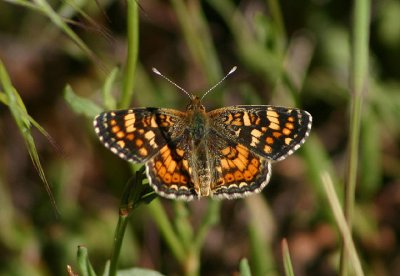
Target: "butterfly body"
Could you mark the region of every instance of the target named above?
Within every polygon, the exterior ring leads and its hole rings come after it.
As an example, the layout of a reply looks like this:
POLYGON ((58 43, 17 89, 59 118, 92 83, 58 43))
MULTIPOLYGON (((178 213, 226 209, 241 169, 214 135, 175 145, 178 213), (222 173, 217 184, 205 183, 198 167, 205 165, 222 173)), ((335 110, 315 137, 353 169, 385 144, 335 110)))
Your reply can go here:
POLYGON ((210 196, 214 198, 238 198, 260 192, 269 181, 271 174, 271 162, 282 160, 299 148, 303 144, 311 129, 312 117, 308 112, 298 109, 264 105, 254 106, 232 106, 206 112, 199 98, 193 96, 185 112, 161 108, 136 108, 125 110, 105 112, 96 117, 94 121, 95 131, 104 145, 121 158, 136 163, 145 163, 149 184, 162 196, 175 199, 190 200, 210 196))

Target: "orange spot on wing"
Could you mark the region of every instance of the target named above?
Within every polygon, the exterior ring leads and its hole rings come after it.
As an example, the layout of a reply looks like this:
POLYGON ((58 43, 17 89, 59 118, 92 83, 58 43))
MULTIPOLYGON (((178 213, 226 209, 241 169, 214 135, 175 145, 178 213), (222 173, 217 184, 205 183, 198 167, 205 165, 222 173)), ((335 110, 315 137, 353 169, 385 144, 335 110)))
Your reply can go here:
POLYGON ((229 173, 224 176, 224 177, 227 183, 228 182, 229 183, 234 181, 235 180, 234 176, 230 173, 229 173))
POLYGON ((227 160, 229 167, 233 169, 236 168, 236 167, 232 160, 227 160))
POLYGON ((171 155, 168 155, 164 161, 164 164, 167 166, 165 167, 169 167, 172 160, 172 159, 171 155))
POLYGON ((135 146, 141 147, 143 144, 143 140, 141 139, 136 139, 135 144, 137 145, 135 146))
POLYGON ((229 154, 228 156, 227 154, 227 158, 232 159, 236 157, 238 153, 239 152, 235 149, 237 148, 231 148, 231 150, 229 154))
POLYGON ((174 173, 172 177, 172 181, 175 183, 178 183, 180 179, 180 174, 178 173, 174 173))
POLYGON ((251 164, 252 164, 256 167, 260 166, 259 165, 259 160, 255 158, 251 160, 251 164))
POLYGON ((230 153, 231 149, 231 147, 227 147, 221 150, 221 151, 223 155, 226 155, 230 153))
POLYGON ((168 167, 168 171, 171 173, 173 173, 175 170, 177 166, 177 163, 173 160, 172 160, 169 165, 168 167))
POLYGON ((180 179, 181 184, 185 185, 186 183, 187 185, 187 179, 183 174, 182 176, 181 174, 180 179))
POLYGON ((239 153, 245 157, 247 157, 249 153, 249 150, 242 145, 238 145, 237 148, 236 148, 239 153))
POLYGON ((272 150, 271 146, 267 145, 265 145, 263 150, 265 151, 263 152, 270 153, 272 152, 272 150))
POLYGON ((121 139, 122 138, 126 135, 125 134, 123 131, 120 131, 116 133, 117 138, 121 139))
POLYGON ((287 136, 290 135, 291 132, 292 131, 287 128, 284 128, 282 131, 283 134, 287 136))
POLYGON ((269 128, 276 130, 280 130, 280 127, 277 123, 271 122, 269 126, 269 128))
POLYGON ((114 126, 115 127, 112 127, 111 131, 114 133, 118 133, 116 132, 120 131, 120 127, 118 126, 114 126))
POLYGON ((266 137, 265 141, 267 142, 265 143, 272 145, 274 143, 274 139, 273 138, 268 136, 269 137, 266 137))
POLYGON ((245 170, 243 174, 246 181, 249 181, 253 179, 253 175, 249 172, 251 171, 245 170))
POLYGON ((229 165, 227 160, 225 159, 221 159, 221 164, 222 168, 227 170, 228 168, 229 170, 229 165))
POLYGON ((294 129, 294 125, 291 123, 287 122, 285 125, 285 127, 291 130, 294 129))
POLYGON ((239 181, 243 179, 244 178, 243 174, 239 171, 236 171, 234 174, 236 180, 239 181))
POLYGON ((248 166, 248 170, 254 175, 255 175, 259 172, 257 168, 251 164, 248 166))
POLYGON ((162 168, 158 171, 158 175, 161 177, 163 177, 164 176, 166 172, 166 168, 164 167, 160 167, 162 168))
POLYGON ((148 154, 148 153, 147 149, 143 148, 140 148, 139 150, 139 154, 144 157, 145 156, 149 155, 148 154))
POLYGON ((238 158, 237 158, 233 160, 233 162, 240 171, 243 171, 245 168, 245 164, 238 158))
POLYGON ((240 155, 239 154, 238 159, 240 159, 240 160, 244 165, 245 166, 246 166, 249 160, 247 159, 248 158, 242 155, 240 155))
POLYGON ((176 149, 176 153, 181 157, 183 157, 184 153, 184 150, 180 149, 176 149))
POLYGON ((160 150, 161 155, 162 154, 168 150, 169 152, 169 149, 167 145, 165 146, 161 149, 160 150))
POLYGON ((166 173, 163 177, 163 181, 168 184, 171 183, 172 176, 170 175, 172 174, 166 173))
POLYGON ((121 140, 120 140, 116 143, 122 148, 126 147, 125 146, 125 142, 121 140))

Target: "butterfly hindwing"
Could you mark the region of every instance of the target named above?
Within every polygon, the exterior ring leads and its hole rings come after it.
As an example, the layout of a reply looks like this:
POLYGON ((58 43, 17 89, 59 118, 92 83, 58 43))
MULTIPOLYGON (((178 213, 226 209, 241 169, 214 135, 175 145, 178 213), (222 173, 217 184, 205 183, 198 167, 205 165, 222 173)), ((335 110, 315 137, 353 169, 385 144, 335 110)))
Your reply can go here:
POLYGON ((146 163, 146 169, 150 185, 160 194, 168 198, 174 198, 188 201, 198 196, 195 191, 193 180, 190 175, 190 170, 188 160, 188 152, 187 144, 183 143, 168 143, 161 148, 159 153, 146 163))
POLYGON ((213 183, 211 188, 212 192, 212 197, 217 198, 225 198, 229 199, 236 198, 241 198, 253 193, 257 193, 261 191, 269 181, 271 174, 270 163, 264 158, 254 153, 242 144, 236 143, 224 138, 223 136, 211 130, 210 135, 210 149, 216 158, 215 167, 213 175, 213 183))

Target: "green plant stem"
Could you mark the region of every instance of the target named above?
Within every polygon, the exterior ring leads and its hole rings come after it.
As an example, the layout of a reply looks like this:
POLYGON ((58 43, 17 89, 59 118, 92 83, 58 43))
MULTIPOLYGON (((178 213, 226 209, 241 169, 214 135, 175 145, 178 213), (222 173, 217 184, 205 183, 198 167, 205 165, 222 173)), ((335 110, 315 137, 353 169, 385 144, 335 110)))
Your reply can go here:
POLYGON ((206 236, 210 228, 217 223, 218 223, 219 219, 219 213, 221 202, 219 201, 213 200, 209 200, 208 202, 207 211, 205 215, 197 233, 194 241, 193 246, 197 252, 200 252, 202 246, 204 242, 206 236))
POLYGON ((79 246, 78 249, 77 256, 78 264, 80 271, 81 274, 79 275, 86 276, 96 276, 96 274, 89 260, 87 248, 83 246, 79 246))
MULTIPOLYGON (((350 128, 350 134, 348 152, 348 161, 345 192, 344 212, 350 231, 352 227, 352 216, 354 205, 354 199, 357 176, 358 158, 359 150, 358 146, 359 142, 361 118, 362 97, 367 88, 368 83, 368 50, 369 32, 370 10, 370 0, 355 0, 353 14, 354 20, 352 53, 351 84, 351 89, 352 95, 351 99, 350 128)), ((347 275, 348 257, 345 247, 342 246, 340 269, 340 275, 347 275)))
POLYGON ((124 75, 123 86, 121 98, 119 106, 121 108, 128 108, 132 99, 135 77, 136 66, 138 58, 139 38, 139 24, 138 5, 136 0, 127 0, 127 35, 128 39, 127 44, 127 57, 125 70, 124 75))
POLYGON ((113 276, 117 275, 118 263, 120 253, 123 240, 127 225, 128 225, 129 211, 127 208, 120 208, 119 215, 119 217, 117 227, 115 232, 113 252, 110 263, 109 276, 113 276))
POLYGON ((158 226, 165 240, 175 257, 180 263, 184 263, 186 257, 186 253, 184 248, 180 240, 174 231, 172 226, 159 200, 155 200, 150 204, 148 205, 148 209, 150 212, 152 217, 158 226))
POLYGON ((200 262, 200 254, 193 246, 188 252, 186 256, 185 261, 183 264, 184 275, 189 276, 197 276, 201 274, 199 274, 200 262))
POLYGON ((174 223, 176 230, 177 233, 180 238, 183 247, 187 250, 190 248, 193 242, 193 229, 188 218, 189 216, 189 211, 184 202, 180 201, 175 201, 174 204, 175 215, 174 218, 174 223))
POLYGON ((148 186, 142 184, 144 177, 144 166, 138 170, 133 172, 133 176, 129 182, 128 182, 122 195, 119 210, 119 218, 114 237, 114 242, 113 251, 110 262, 109 272, 108 276, 113 276, 117 275, 118 263, 119 258, 122 244, 127 226, 129 221, 129 217, 133 210, 138 207, 141 203, 146 202, 145 198, 148 193, 148 186))

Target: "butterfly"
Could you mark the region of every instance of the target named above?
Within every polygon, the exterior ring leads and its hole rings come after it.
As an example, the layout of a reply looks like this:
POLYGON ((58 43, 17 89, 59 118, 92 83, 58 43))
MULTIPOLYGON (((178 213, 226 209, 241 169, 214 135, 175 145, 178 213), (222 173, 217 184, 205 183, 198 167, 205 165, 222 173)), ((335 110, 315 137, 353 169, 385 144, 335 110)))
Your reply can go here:
POLYGON ((271 163, 285 159, 300 147, 309 135, 312 124, 312 116, 305 110, 267 105, 241 105, 225 107, 207 112, 201 101, 204 96, 234 71, 235 66, 222 80, 210 89, 200 98, 191 94, 168 79, 155 69, 153 71, 163 77, 183 91, 189 96, 190 102, 185 111, 171 109, 150 107, 104 112, 98 115, 94 120, 94 129, 100 140, 105 146, 122 159, 135 163, 145 163, 147 176, 151 187, 161 196, 172 199, 190 200, 206 197, 231 199, 244 197, 248 195, 261 192, 271 178, 271 163))

